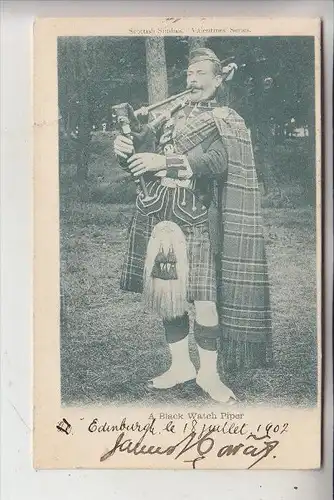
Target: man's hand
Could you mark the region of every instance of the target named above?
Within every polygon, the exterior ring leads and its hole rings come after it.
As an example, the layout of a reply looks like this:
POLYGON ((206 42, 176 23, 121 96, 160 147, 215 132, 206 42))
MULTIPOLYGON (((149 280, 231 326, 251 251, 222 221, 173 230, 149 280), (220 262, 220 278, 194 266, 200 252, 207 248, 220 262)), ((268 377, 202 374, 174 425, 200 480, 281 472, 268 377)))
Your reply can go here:
POLYGON ((128 160, 129 169, 135 177, 139 176, 147 172, 155 172, 166 169, 166 156, 152 153, 137 153, 130 157, 128 160))
POLYGON ((115 138, 114 145, 114 151, 116 155, 124 158, 128 158, 128 156, 132 153, 134 149, 133 142, 132 138, 127 137, 123 135, 119 135, 115 138))

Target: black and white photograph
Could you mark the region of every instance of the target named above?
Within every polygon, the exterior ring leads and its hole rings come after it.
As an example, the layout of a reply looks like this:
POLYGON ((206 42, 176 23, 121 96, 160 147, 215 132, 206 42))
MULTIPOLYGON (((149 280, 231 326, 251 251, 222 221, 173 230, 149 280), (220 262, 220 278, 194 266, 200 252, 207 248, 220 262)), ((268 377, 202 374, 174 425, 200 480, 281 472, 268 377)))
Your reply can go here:
POLYGON ((231 499, 281 500, 325 498, 332 456, 328 435, 332 424, 331 284, 332 216, 332 108, 331 104, 332 20, 323 0, 316 2, 183 2, 102 2, 42 2, 4 1, 2 42, 2 132, 3 228, 6 244, 3 249, 2 362, 4 496, 84 499, 106 493, 111 498, 205 498, 213 492, 231 499))
POLYGON ((179 35, 175 27, 175 34, 158 35, 140 30, 128 36, 57 36, 59 196, 60 394, 63 407, 131 407, 151 408, 165 406, 216 408, 232 411, 236 408, 315 408, 319 403, 319 280, 317 273, 319 226, 317 216, 315 45, 315 36, 257 36, 241 34, 225 36, 214 30, 192 36, 179 35))

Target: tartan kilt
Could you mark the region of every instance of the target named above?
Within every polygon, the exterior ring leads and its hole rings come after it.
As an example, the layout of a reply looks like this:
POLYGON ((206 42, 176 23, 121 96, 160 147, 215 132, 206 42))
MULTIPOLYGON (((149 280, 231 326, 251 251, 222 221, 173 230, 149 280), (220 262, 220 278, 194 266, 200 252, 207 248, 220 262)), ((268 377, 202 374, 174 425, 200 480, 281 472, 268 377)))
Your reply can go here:
MULTIPOLYGON (((183 232, 186 240, 189 271, 187 282, 187 298, 188 302, 199 301, 211 301, 216 302, 217 297, 216 284, 216 272, 215 257, 210 243, 209 234, 208 223, 201 223, 197 225, 179 225, 183 232)), ((122 290, 140 293, 143 291, 143 277, 146 254, 148 244, 153 228, 160 220, 154 214, 148 216, 136 211, 131 223, 129 230, 127 247, 122 269, 120 286, 122 290)))

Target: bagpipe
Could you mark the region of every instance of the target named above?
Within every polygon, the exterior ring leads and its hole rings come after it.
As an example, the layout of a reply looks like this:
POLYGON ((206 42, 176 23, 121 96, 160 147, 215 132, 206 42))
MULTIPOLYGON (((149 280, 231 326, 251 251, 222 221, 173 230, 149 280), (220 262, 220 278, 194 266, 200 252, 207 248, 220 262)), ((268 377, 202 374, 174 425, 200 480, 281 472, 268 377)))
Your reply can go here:
MULTIPOLYGON (((112 123, 116 126, 120 133, 127 137, 134 139, 138 142, 144 139, 145 134, 150 131, 156 134, 175 113, 185 106, 189 95, 193 90, 192 86, 183 91, 151 105, 142 107, 135 111, 129 103, 122 103, 112 106, 112 123), (161 112, 144 126, 143 120, 148 119, 149 114, 160 108, 161 112)), ((227 61, 231 61, 235 57, 231 57, 219 62, 223 65, 222 76, 222 82, 232 79, 235 72, 238 68, 237 64, 230 62, 227 66, 223 66, 227 61)), ((144 195, 144 202, 151 199, 146 186, 143 176, 140 176, 136 181, 140 183, 141 188, 144 195)), ((127 159, 119 159, 121 165, 126 166, 127 159)), ((135 147, 131 154, 135 154, 135 147)))

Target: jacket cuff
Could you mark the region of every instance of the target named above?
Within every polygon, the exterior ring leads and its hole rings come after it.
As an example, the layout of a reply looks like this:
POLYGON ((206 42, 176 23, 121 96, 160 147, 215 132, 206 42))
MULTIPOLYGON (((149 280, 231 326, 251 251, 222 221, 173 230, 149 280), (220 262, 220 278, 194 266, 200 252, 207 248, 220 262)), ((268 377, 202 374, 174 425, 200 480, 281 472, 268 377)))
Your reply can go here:
POLYGON ((188 179, 192 177, 193 173, 187 158, 185 155, 175 154, 167 154, 166 157, 166 177, 174 179, 188 179))

